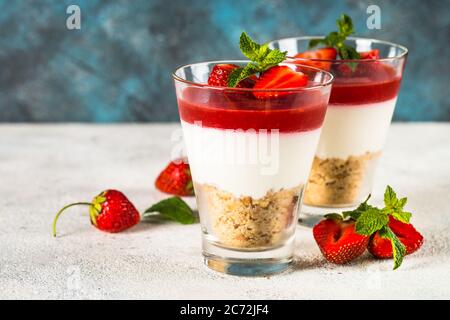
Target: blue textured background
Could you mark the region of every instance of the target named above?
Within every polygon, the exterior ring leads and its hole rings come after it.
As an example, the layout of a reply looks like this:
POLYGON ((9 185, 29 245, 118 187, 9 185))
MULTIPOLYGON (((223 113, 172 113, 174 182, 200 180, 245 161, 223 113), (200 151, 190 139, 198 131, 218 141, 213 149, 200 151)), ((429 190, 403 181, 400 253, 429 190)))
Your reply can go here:
POLYGON ((295 1, 165 0, 103 1, 97 0, 75 1, 12 1, 0 0, 0 121, 79 121, 102 122, 139 121, 176 121, 178 118, 171 72, 178 65, 212 59, 241 58, 237 43, 240 32, 244 29, 260 42, 277 38, 310 34, 323 34, 334 29, 336 17, 344 11, 353 17, 359 35, 370 36, 403 44, 411 50, 395 116, 395 120, 450 120, 449 76, 450 0, 355 1, 315 0, 295 1), (82 30, 68 31, 65 26, 66 8, 70 4, 80 5, 82 14, 82 30), (365 23, 368 4, 378 4, 382 11, 382 30, 367 30, 365 23))

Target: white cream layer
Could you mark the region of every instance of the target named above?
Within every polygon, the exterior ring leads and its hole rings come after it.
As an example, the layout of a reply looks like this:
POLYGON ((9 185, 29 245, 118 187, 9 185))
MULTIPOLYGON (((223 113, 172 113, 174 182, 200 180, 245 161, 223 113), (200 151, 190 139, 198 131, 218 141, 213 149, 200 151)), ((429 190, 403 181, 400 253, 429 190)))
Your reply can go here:
POLYGON ((345 159, 351 155, 356 156, 362 155, 367 152, 376 152, 382 150, 391 121, 397 98, 379 103, 367 104, 358 106, 352 105, 347 106, 343 105, 328 105, 317 152, 318 158, 338 158, 345 159))
POLYGON ((226 130, 207 128, 181 121, 183 129, 184 139, 193 179, 197 183, 203 183, 210 184, 238 196, 250 196, 254 198, 261 198, 270 190, 278 191, 283 188, 292 188, 306 183, 320 135, 320 129, 304 132, 289 133, 265 132, 256 132, 252 130, 226 130))

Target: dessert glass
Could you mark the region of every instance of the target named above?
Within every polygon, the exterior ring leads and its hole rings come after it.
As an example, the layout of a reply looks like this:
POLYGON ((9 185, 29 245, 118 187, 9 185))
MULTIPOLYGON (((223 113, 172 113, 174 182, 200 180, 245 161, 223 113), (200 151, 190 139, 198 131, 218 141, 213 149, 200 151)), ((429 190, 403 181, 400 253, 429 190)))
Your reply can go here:
MULTIPOLYGON (((349 45, 355 47, 358 53, 375 49, 379 50, 380 58, 373 60, 328 60, 293 58, 296 62, 316 66, 332 73, 334 78, 330 99, 318 147, 304 196, 304 204, 317 207, 352 207, 365 200, 372 190, 375 170, 387 135, 397 98, 408 51, 405 47, 384 41, 353 37, 345 41, 349 45)), ((268 46, 288 52, 288 56, 293 57, 295 54, 309 50, 308 41, 322 37, 299 37, 272 41, 268 46)))
POLYGON ((245 66, 249 61, 217 61, 192 64, 177 69, 173 74, 184 140, 193 180, 202 231, 202 245, 205 264, 212 269, 230 274, 253 276, 280 272, 288 268, 293 258, 295 229, 299 204, 315 153, 331 89, 332 75, 319 69, 287 63, 281 64, 305 73, 309 76, 308 86, 286 89, 273 89, 259 90, 240 88, 216 87, 207 85, 208 77, 214 65, 222 63, 245 66), (256 98, 256 95, 273 95, 271 98, 256 98))

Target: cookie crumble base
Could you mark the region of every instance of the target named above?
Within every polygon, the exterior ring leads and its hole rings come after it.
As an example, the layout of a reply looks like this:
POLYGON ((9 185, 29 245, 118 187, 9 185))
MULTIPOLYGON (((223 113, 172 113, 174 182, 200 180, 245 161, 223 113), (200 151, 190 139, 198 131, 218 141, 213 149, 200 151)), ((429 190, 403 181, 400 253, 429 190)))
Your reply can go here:
POLYGON ((332 158, 328 158, 322 159, 316 156, 314 159, 312 168, 304 196, 304 203, 308 205, 328 206, 351 205, 360 200, 361 191, 371 170, 370 166, 381 156, 381 151, 376 152, 367 152, 360 156, 351 156, 346 159, 332 158))
POLYGON ((295 219, 302 190, 302 185, 292 188, 276 191, 270 190, 262 197, 257 199, 247 196, 238 197, 231 193, 208 184, 201 184, 195 183, 195 188, 201 213, 203 219, 207 219, 208 230, 217 240, 219 245, 229 248, 244 249, 272 248, 281 245, 292 235, 295 225, 295 219))

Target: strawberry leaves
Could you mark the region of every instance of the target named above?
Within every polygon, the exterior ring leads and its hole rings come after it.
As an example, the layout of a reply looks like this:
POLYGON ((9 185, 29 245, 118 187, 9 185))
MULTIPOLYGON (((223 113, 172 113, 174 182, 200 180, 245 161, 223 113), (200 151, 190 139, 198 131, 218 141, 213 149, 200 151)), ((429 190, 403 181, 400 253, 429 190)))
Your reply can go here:
POLYGON ((236 87, 239 83, 241 81, 253 75, 263 72, 272 67, 277 65, 286 59, 287 52, 282 52, 277 49, 270 49, 266 43, 261 45, 252 40, 249 35, 242 31, 240 38, 240 48, 243 54, 251 61, 247 66, 233 70, 228 79, 228 87, 236 87))
POLYGON ((330 32, 325 38, 321 39, 314 39, 310 40, 309 44, 310 48, 312 48, 322 44, 327 47, 332 47, 336 49, 341 59, 347 60, 360 59, 360 54, 352 47, 345 44, 346 38, 354 33, 354 28, 352 20, 349 16, 343 14, 337 19, 336 23, 339 31, 330 32))

